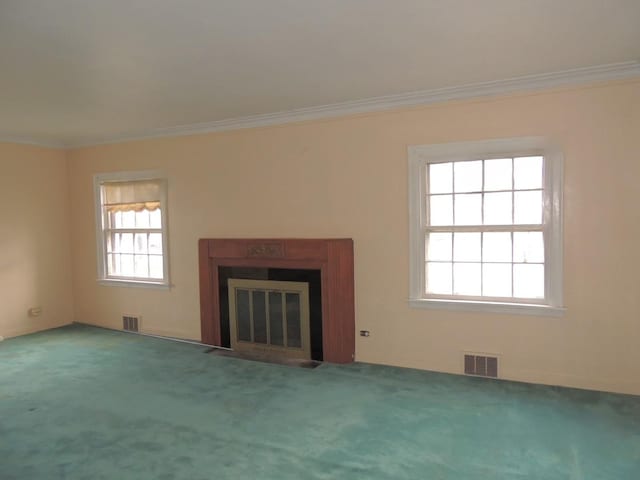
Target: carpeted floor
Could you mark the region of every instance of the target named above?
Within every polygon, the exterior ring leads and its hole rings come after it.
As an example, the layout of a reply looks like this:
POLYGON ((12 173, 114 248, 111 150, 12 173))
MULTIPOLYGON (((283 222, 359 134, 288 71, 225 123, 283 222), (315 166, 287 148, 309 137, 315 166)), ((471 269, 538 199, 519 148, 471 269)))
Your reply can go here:
POLYGON ((216 479, 369 479, 436 479, 640 480, 640 397, 615 395, 480 379, 362 364, 345 366, 323 365, 315 369, 304 369, 204 354, 206 348, 82 326, 73 326, 0 342, 0 480, 153 479, 211 480, 216 479))

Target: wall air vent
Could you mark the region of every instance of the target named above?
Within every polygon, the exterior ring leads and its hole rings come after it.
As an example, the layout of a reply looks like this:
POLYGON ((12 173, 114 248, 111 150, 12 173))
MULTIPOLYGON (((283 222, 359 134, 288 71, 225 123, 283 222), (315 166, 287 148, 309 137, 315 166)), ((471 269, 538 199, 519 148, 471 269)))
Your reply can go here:
POLYGON ((485 354, 472 354, 464 353, 464 374, 469 375, 497 378, 498 376, 498 358, 495 356, 488 356, 485 354))
POLYGON ((122 315, 123 326, 123 330, 133 332, 139 332, 140 317, 136 316, 128 315, 122 315))

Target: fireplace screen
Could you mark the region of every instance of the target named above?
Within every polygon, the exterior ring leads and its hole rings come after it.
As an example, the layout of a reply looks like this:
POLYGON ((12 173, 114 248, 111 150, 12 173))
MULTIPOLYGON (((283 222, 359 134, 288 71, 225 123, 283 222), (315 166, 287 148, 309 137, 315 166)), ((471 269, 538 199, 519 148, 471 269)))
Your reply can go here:
POLYGON ((310 359, 309 302, 308 283, 300 282, 236 279, 228 279, 231 348, 236 351, 265 354, 274 354, 294 358, 310 359))

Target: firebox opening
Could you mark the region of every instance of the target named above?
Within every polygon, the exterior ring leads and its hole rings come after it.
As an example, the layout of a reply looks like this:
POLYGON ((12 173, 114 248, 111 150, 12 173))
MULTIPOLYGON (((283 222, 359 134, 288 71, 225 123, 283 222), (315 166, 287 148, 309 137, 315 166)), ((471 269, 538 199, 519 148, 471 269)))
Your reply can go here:
POLYGON ((312 360, 323 361, 322 314, 321 281, 321 270, 303 269, 268 268, 244 267, 234 267, 218 266, 220 314, 221 344, 225 347, 230 347, 230 333, 228 287, 228 279, 233 278, 241 279, 268 280, 299 282, 305 282, 309 284, 309 311, 311 356, 312 360))

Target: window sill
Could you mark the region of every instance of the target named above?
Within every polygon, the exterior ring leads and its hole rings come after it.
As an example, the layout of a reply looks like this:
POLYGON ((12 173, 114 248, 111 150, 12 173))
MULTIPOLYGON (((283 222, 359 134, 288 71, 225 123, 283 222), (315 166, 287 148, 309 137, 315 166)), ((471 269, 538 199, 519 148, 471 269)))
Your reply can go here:
POLYGON ((171 288, 170 284, 153 282, 148 282, 137 280, 109 279, 98 279, 97 281, 99 285, 114 287, 122 287, 143 288, 163 290, 168 290, 171 288))
POLYGON ((491 302, 467 301, 459 300, 419 299, 409 299, 409 306, 415 308, 466 311, 482 313, 496 313, 526 315, 539 316, 551 316, 558 317, 563 316, 566 309, 565 307, 557 307, 544 305, 491 302))

